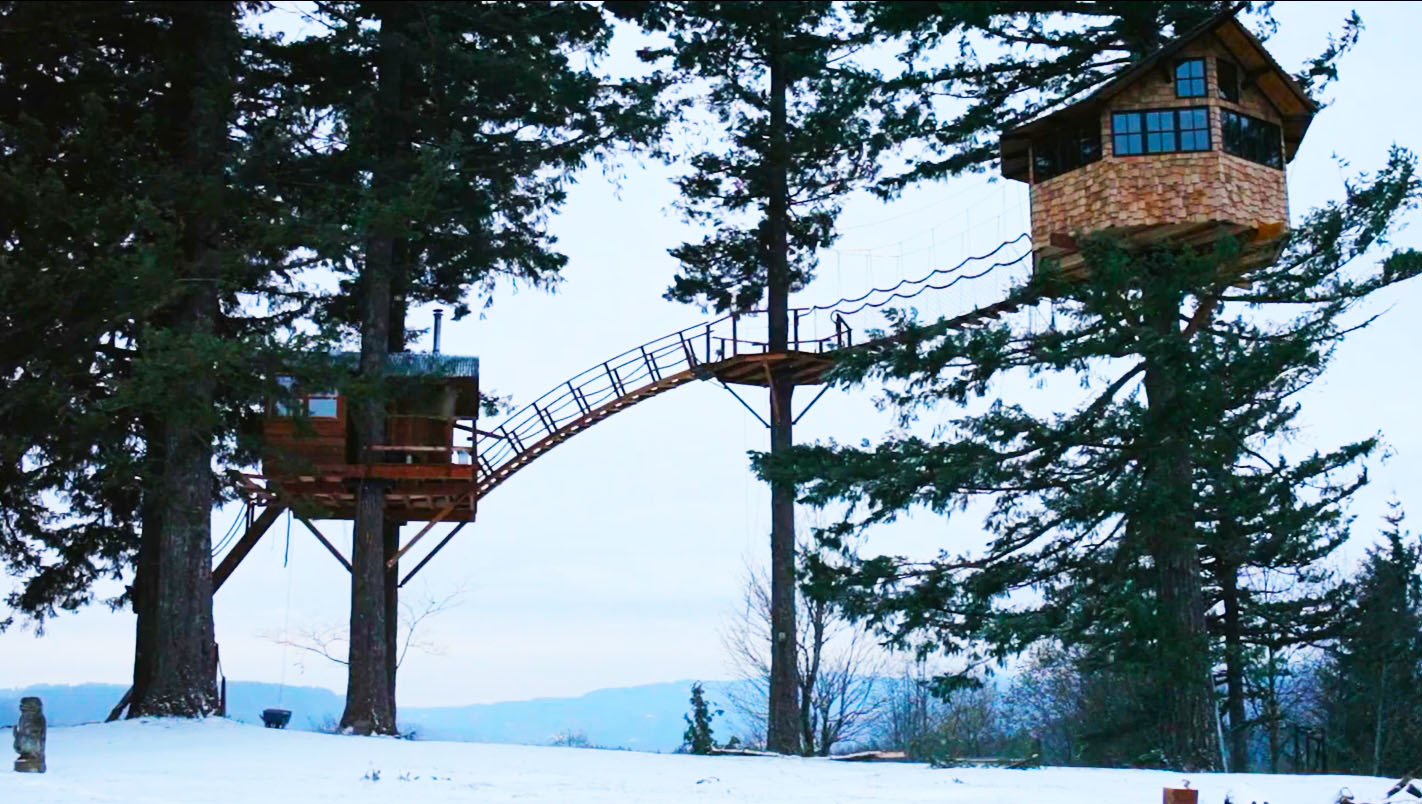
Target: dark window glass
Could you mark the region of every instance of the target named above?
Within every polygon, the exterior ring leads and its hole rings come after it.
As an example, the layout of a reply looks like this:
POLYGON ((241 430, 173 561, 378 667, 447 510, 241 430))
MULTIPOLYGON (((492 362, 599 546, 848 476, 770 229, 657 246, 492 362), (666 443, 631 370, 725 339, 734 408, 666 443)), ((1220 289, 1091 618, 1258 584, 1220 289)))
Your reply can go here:
POLYGON ((1144 153, 1142 130, 1142 115, 1138 112, 1114 113, 1112 119, 1113 147, 1113 155, 1118 156, 1138 154, 1144 153))
POLYGON ((1270 122, 1221 109, 1223 148, 1225 152, 1268 166, 1283 169, 1283 157, 1280 127, 1270 122))
POLYGON ((1206 93, 1204 59, 1200 58, 1178 61, 1175 70, 1175 81, 1177 97, 1204 97, 1206 93))
POLYGON ((1210 149, 1209 119, 1207 107, 1113 113, 1113 155, 1120 156, 1147 153, 1167 153, 1185 151, 1204 151, 1210 149))
POLYGON ((1217 59, 1217 69, 1220 97, 1226 100, 1236 103, 1240 101, 1240 87, 1237 67, 1233 62, 1223 59, 1217 59))
POLYGON ((1054 136, 1033 143, 1033 180, 1040 182, 1079 168, 1087 164, 1098 161, 1101 157, 1101 135, 1098 122, 1065 130, 1054 136))

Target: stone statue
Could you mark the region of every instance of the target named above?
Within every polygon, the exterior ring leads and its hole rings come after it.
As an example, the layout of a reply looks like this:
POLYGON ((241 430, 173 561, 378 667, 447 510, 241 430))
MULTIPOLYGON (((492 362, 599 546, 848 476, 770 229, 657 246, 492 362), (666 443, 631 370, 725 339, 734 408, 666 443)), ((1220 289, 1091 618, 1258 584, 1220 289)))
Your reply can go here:
POLYGON ((46 773, 45 751, 46 735, 46 721, 42 711, 42 700, 37 697, 23 697, 20 702, 20 717, 13 729, 14 736, 13 745, 15 750, 19 755, 14 764, 14 771, 19 772, 46 773))

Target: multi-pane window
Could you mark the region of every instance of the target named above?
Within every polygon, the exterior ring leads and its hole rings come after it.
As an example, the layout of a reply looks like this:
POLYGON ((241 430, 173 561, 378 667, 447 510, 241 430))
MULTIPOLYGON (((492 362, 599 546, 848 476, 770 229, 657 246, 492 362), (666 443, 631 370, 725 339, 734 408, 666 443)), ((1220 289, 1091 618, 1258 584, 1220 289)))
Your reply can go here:
POLYGON ((1203 107, 1192 108, 1121 112, 1112 115, 1113 152, 1114 156, 1187 151, 1204 151, 1210 149, 1209 121, 1208 109, 1203 107))
POLYGON ((1263 120, 1239 114, 1230 110, 1221 109, 1223 148, 1225 152, 1268 166, 1283 169, 1283 158, 1280 126, 1263 120))
POLYGON ((1221 58, 1217 60, 1217 73, 1220 97, 1225 100, 1237 103, 1240 101, 1240 86, 1238 68, 1233 62, 1221 58))
POLYGON ((1175 84, 1177 97, 1204 97, 1206 93, 1205 64, 1203 58, 1184 59, 1176 63, 1175 72, 1175 84))
POLYGON ((1049 139, 1033 142, 1033 181, 1041 182, 1099 160, 1102 154, 1101 134, 1098 120, 1060 132, 1049 139))

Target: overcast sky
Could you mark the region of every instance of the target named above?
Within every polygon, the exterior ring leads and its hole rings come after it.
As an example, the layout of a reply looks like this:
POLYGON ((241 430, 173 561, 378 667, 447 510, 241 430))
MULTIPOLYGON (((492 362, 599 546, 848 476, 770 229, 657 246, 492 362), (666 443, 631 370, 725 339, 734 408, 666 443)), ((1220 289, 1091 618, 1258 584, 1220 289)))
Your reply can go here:
MULTIPOLYGON (((530 465, 480 503, 479 521, 464 530, 404 592, 411 600, 464 589, 462 604, 425 625, 420 636, 440 652, 412 652, 400 673, 401 705, 441 705, 578 694, 601 687, 728 675, 717 633, 739 601, 745 566, 768 558, 768 493, 748 470, 746 452, 767 447, 767 431, 717 384, 696 382, 607 420, 530 465)), ((675 168, 632 162, 615 185, 594 168, 583 177, 552 226, 570 260, 558 293, 503 292, 484 317, 445 323, 444 352, 479 356, 484 386, 524 403, 569 377, 630 347, 699 321, 698 310, 661 299, 675 268, 666 250, 696 235, 673 212, 675 168)), ((1290 71, 1321 50, 1350 8, 1357 7, 1367 28, 1288 171, 1292 216, 1341 194, 1344 178, 1382 165, 1389 145, 1422 146, 1416 77, 1422 69, 1414 33, 1422 23, 1419 4, 1282 2, 1274 8, 1280 29, 1267 46, 1290 71)), ((1324 380, 1307 393, 1300 448, 1324 448, 1381 431, 1392 455, 1371 465, 1372 483, 1354 503, 1355 536, 1338 560, 1354 561, 1376 532, 1386 499, 1393 495, 1422 517, 1422 429, 1416 420, 1418 334, 1422 326, 1422 282, 1383 292, 1370 312, 1386 312, 1377 324, 1350 337, 1324 380)), ((842 240, 823 257, 816 279, 792 304, 815 304, 850 296, 982 253, 1028 229, 1027 189, 1020 183, 972 177, 917 189, 889 205, 856 197, 841 218, 842 240)), ((286 519, 273 528, 215 598, 216 628, 227 678, 344 688, 345 668, 273 644, 280 632, 347 622, 350 577, 299 524, 290 531, 290 562, 284 567, 286 519)), ((97 606, 50 621, 43 639, 19 628, 0 636, 0 688, 35 684, 131 681, 133 617, 97 606)), ((796 429, 796 441, 876 439, 892 424, 874 408, 872 389, 829 393, 796 429)), ((972 523, 919 514, 871 537, 870 550, 921 555, 974 544, 972 523)), ((994 300, 1000 281, 916 299, 924 316, 963 311, 994 300)), ((348 554, 350 522, 323 522, 323 531, 348 554)), ((1416 213, 1397 243, 1422 245, 1416 213)), ((235 507, 214 513, 215 538, 227 530, 235 507)), ((763 408, 766 394, 748 388, 746 398, 763 408)), ((414 312, 411 324, 426 327, 429 312, 414 312)), ((797 409, 814 393, 801 389, 797 409)))

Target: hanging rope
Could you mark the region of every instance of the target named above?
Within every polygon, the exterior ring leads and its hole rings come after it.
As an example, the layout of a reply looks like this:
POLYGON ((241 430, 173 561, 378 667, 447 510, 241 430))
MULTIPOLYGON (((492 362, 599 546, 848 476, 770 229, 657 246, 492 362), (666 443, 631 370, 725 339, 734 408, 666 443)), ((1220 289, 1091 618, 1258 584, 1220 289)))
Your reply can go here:
MULTIPOLYGON (((1026 239, 1030 240, 1029 234, 1023 233, 1011 240, 1003 242, 986 254, 970 257, 950 268, 935 269, 922 277, 912 280, 903 280, 888 288, 873 288, 856 298, 844 298, 832 303, 804 308, 811 311, 834 310, 843 304, 856 304, 876 294, 890 293, 898 290, 906 285, 916 285, 924 283, 936 276, 950 274, 960 271, 967 265, 994 257, 1001 251, 1026 239)), ((985 271, 977 274, 958 277, 962 279, 978 278, 988 273, 985 271)), ((987 270, 1020 261, 1020 257, 1012 262, 994 265, 987 270)), ((941 287, 950 287, 952 284, 941 287)))
POLYGON ((245 519, 244 515, 247 509, 248 504, 244 502, 242 507, 230 525, 227 531, 218 541, 212 549, 211 555, 214 559, 227 548, 232 542, 235 539, 241 525, 245 519))
POLYGON ((283 702, 287 664, 289 636, 289 621, 291 606, 291 597, 294 574, 289 567, 289 552, 292 514, 288 509, 287 516, 286 539, 283 562, 283 567, 287 569, 288 581, 286 593, 282 631, 282 649, 280 679, 278 694, 278 706, 283 702))

